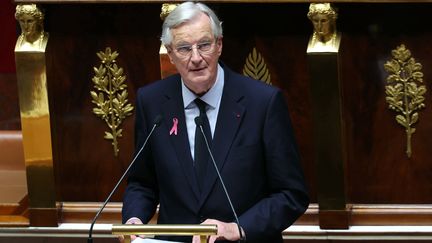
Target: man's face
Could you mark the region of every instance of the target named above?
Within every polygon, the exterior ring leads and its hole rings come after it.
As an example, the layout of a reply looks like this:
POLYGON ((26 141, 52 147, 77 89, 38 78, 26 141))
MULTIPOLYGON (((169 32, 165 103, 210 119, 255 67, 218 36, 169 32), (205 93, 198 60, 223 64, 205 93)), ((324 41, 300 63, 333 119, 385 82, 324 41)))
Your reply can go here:
POLYGON ((332 23, 333 25, 332 21, 328 15, 319 13, 317 14, 315 14, 311 19, 312 23, 314 27, 315 32, 317 33, 319 37, 326 37, 332 34, 333 30, 332 23))
POLYGON ((209 17, 205 14, 202 13, 193 19, 171 30, 173 38, 171 45, 167 47, 170 59, 182 77, 186 85, 190 90, 199 95, 202 95, 208 91, 213 85, 216 79, 217 73, 217 63, 222 51, 222 40, 220 39, 215 40, 211 27, 209 17))

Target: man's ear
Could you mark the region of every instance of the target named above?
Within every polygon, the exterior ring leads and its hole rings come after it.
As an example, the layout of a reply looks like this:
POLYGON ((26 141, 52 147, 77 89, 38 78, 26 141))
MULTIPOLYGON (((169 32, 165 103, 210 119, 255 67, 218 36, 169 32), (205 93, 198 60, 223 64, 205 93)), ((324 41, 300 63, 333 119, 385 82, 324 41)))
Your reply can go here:
POLYGON ((174 62, 171 56, 172 55, 169 55, 170 63, 173 64, 174 64, 174 62))
POLYGON ((222 52, 223 43, 222 39, 223 41, 223 37, 222 36, 218 38, 216 42, 218 55, 220 56, 222 52))
POLYGON ((174 64, 173 58, 172 57, 173 53, 172 49, 167 46, 165 46, 165 47, 167 51, 167 53, 169 57, 171 64, 174 64))

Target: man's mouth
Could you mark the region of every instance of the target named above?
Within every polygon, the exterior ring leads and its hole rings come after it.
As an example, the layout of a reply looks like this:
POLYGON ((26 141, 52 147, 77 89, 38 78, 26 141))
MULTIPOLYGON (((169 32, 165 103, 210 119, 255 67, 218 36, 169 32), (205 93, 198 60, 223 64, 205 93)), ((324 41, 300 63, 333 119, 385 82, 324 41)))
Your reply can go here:
POLYGON ((205 67, 201 67, 203 68, 195 68, 190 71, 194 72, 198 72, 201 71, 205 69, 205 67))

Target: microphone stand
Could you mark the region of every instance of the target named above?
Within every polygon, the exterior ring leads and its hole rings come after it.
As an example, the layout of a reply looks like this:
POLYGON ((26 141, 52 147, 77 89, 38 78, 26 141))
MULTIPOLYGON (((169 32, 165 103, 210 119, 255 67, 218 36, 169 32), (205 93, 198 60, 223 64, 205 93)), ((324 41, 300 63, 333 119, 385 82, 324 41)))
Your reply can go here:
POLYGON ((212 162, 214 166, 224 191, 234 216, 236 223, 238 227, 240 238, 239 242, 242 242, 244 238, 242 232, 236 212, 232 204, 231 200, 224 183, 219 171, 212 153, 206 136, 203 130, 202 123, 202 118, 198 115, 195 119, 195 122, 198 127, 199 126, 201 132, 204 138, 206 145, 208 151, 212 162))
POLYGON ((143 144, 140 149, 134 157, 132 161, 115 186, 95 216, 91 224, 89 231, 89 236, 87 240, 87 243, 93 243, 93 241, 92 234, 94 225, 99 216, 119 186, 128 173, 130 169, 144 148, 152 134, 155 129, 160 123, 162 119, 161 115, 157 115, 154 121, 154 124, 151 130, 143 144))

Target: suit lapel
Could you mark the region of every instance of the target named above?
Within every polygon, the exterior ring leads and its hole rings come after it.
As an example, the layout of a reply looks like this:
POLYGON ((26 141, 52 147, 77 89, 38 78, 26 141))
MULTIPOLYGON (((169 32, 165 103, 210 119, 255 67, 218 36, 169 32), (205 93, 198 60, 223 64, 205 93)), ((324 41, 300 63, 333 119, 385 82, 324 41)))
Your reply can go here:
MULTIPOLYGON (((223 167, 226 161, 226 158, 230 150, 231 146, 244 115, 245 109, 239 102, 244 96, 238 92, 242 89, 240 87, 236 87, 235 80, 230 80, 229 69, 225 69, 225 82, 215 130, 213 141, 212 151, 214 158, 219 170, 222 174, 223 167)), ((199 203, 199 207, 202 207, 218 178, 217 173, 212 162, 210 160, 207 170, 207 180, 205 180, 205 184, 202 191, 199 203)))
POLYGON ((177 135, 174 134, 170 135, 170 140, 176 152, 177 156, 177 161, 180 163, 187 180, 197 200, 198 200, 200 194, 193 166, 193 161, 191 156, 186 124, 185 114, 184 113, 183 100, 181 94, 180 79, 175 80, 172 81, 176 85, 169 86, 173 88, 166 91, 167 102, 164 103, 162 107, 166 124, 168 124, 169 130, 174 122, 173 119, 176 118, 178 119, 178 129, 177 135))

